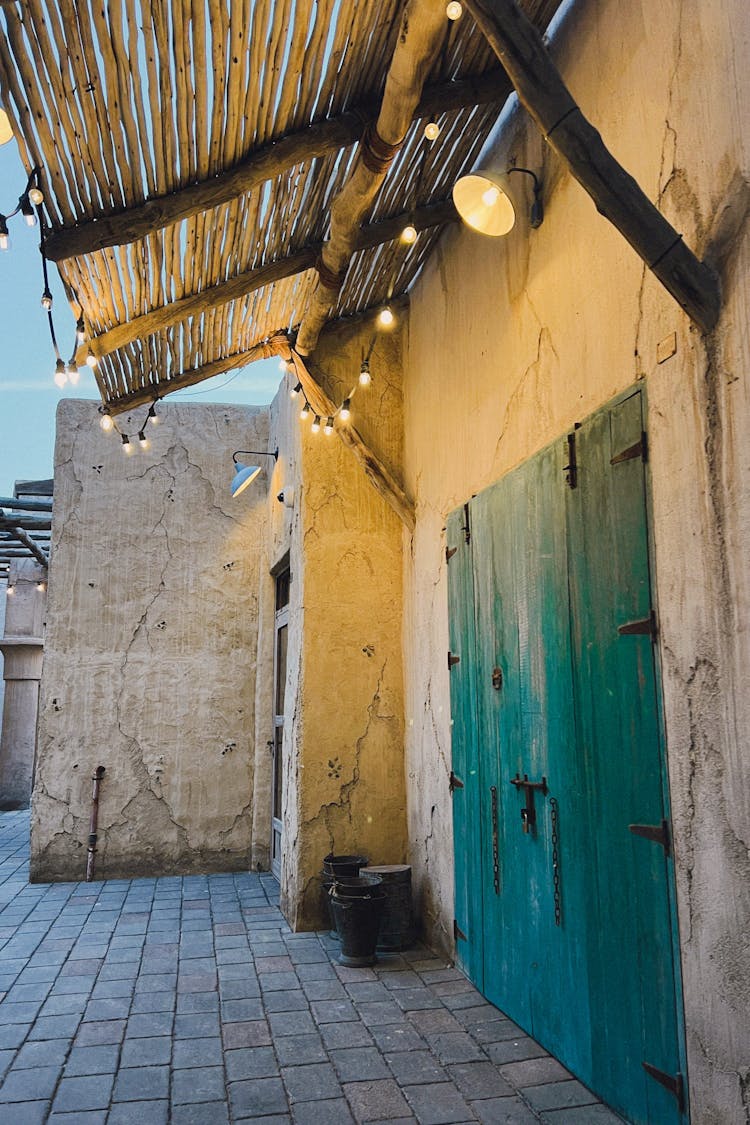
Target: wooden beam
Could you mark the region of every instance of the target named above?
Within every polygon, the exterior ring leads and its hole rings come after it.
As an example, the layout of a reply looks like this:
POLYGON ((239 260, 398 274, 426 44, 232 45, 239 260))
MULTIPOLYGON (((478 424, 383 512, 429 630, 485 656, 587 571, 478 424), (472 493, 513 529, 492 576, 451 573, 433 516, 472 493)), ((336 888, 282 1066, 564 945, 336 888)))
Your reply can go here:
MULTIPOLYGON (((262 287, 312 268, 323 244, 317 243, 282 259, 254 268, 200 292, 177 300, 112 328, 92 339, 79 349, 76 360, 82 367, 89 347, 98 358, 154 333, 163 330, 192 316, 198 316, 208 310, 244 297, 262 287)), ((396 239, 408 221, 412 221, 418 231, 456 221, 458 216, 451 200, 419 208, 414 215, 405 213, 366 227, 359 231, 356 242, 356 250, 365 250, 396 239)))
POLYGON ((51 529, 51 519, 32 516, 17 516, 3 517, 0 514, 0 529, 5 530, 9 530, 16 534, 19 530, 31 530, 35 531, 51 529))
POLYGON ((51 511, 52 507, 52 499, 47 500, 27 501, 17 498, 0 497, 0 508, 20 509, 21 510, 42 512, 51 511))
POLYGON ((34 541, 21 529, 17 527, 16 533, 20 541, 26 548, 44 567, 48 567, 48 558, 34 541))
POLYGON ((284 333, 257 344, 245 351, 228 356, 181 373, 149 388, 142 388, 107 401, 108 408, 113 416, 130 411, 148 403, 152 403, 162 396, 185 388, 240 367, 246 366, 256 361, 277 356, 288 358, 290 353, 288 341, 284 333))
POLYGON ((520 100, 576 179, 591 196, 598 210, 615 226, 689 316, 706 333, 715 327, 720 311, 720 290, 717 275, 696 257, 633 179, 609 152, 596 129, 585 119, 544 46, 541 34, 513 0, 466 0, 466 5, 510 77, 520 100))
POLYGON ((426 77, 445 37, 446 25, 445 7, 434 0, 408 0, 403 10, 399 32, 387 75, 382 103, 372 134, 362 142, 352 173, 332 205, 330 239, 323 248, 319 283, 311 297, 297 335, 297 352, 306 356, 313 351, 331 308, 335 304, 342 279, 354 251, 359 230, 385 177, 390 157, 403 142, 418 106, 426 77))
POLYGON ((414 504, 394 476, 372 450, 368 447, 354 426, 339 421, 336 406, 310 372, 303 358, 293 348, 292 360, 307 400, 314 413, 323 418, 331 416, 336 418, 335 431, 342 442, 353 454, 376 490, 396 513, 410 532, 415 530, 415 509, 414 504))
MULTIPOLYGON (((264 181, 275 178, 295 165, 337 151, 360 140, 364 126, 375 117, 372 105, 349 110, 338 117, 319 122, 286 136, 251 154, 239 164, 209 179, 188 185, 171 194, 154 197, 125 211, 80 222, 74 226, 52 230, 45 234, 45 254, 50 260, 58 261, 113 246, 129 244, 159 229, 225 203, 252 190, 264 181)), ((513 89, 503 69, 495 68, 481 75, 437 84, 426 89, 415 110, 414 117, 426 117, 473 106, 503 102, 513 89)))

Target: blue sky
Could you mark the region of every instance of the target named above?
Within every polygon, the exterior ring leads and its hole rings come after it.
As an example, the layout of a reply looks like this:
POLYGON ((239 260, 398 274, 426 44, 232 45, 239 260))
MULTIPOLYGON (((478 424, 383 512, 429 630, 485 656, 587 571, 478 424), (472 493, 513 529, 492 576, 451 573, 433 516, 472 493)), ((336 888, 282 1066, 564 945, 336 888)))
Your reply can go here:
MULTIPOLYGON (((49 334, 47 317, 39 304, 43 288, 38 227, 28 228, 20 215, 9 221, 10 249, 0 253, 0 496, 11 496, 15 480, 52 477, 56 405, 62 397, 100 399, 90 369, 82 367, 78 387, 58 389, 54 383, 55 356, 49 334)), ((277 360, 266 360, 169 396, 168 401, 223 402, 257 404, 269 403, 276 391, 280 377, 277 360)), ((27 180, 14 140, 0 147, 0 214, 13 210, 27 180)), ((50 286, 54 300, 55 325, 63 357, 69 358, 76 322, 64 297, 55 266, 50 265, 50 286)))

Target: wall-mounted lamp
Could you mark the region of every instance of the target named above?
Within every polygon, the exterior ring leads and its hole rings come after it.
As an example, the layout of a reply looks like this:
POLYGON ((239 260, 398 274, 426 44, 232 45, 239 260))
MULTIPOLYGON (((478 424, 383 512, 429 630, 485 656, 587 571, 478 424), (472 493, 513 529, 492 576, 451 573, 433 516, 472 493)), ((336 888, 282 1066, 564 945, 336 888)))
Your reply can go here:
POLYGON ((520 173, 530 176, 533 181, 533 200, 530 213, 530 224, 533 229, 539 227, 543 219, 543 206, 541 196, 541 185, 535 173, 526 168, 512 167, 503 172, 491 166, 480 168, 458 180, 453 189, 453 200, 461 218, 469 227, 483 234, 495 237, 507 234, 514 227, 517 211, 523 206, 518 182, 511 184, 511 174, 520 173))
POLYGON ((248 487, 261 471, 261 466, 245 464, 237 460, 239 454, 245 455, 249 454, 255 457, 272 457, 275 463, 278 458, 278 448, 272 452, 262 451, 237 450, 233 455, 235 474, 230 487, 232 498, 236 497, 248 487))
POLYGON ((288 486, 277 494, 277 501, 286 507, 290 508, 294 506, 295 491, 293 486, 288 486))

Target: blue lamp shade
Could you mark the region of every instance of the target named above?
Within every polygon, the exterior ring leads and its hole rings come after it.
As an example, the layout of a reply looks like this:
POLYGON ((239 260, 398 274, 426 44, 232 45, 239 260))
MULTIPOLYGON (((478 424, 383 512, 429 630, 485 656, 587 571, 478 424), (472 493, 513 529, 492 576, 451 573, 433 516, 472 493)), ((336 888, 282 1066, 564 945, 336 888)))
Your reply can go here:
POLYGON ((245 465, 240 462, 235 462, 235 467, 236 471, 231 484, 231 496, 234 498, 244 491, 258 475, 262 471, 260 466, 245 465))

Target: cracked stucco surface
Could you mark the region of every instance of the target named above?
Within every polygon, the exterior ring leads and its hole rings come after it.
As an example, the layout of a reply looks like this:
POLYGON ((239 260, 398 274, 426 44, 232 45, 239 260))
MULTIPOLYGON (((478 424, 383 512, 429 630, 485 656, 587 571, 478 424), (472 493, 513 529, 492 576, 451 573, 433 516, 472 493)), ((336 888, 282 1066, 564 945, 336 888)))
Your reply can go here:
POLYGON ((718 329, 704 340, 537 135, 521 110, 511 114, 497 151, 543 173, 546 217, 537 232, 522 223, 503 241, 454 230, 446 234, 412 295, 405 377, 406 482, 417 501, 417 525, 405 575, 406 718, 410 856, 434 941, 451 949, 453 863, 448 775, 450 759, 447 602, 443 527, 448 513, 630 385, 643 379, 647 392, 657 608, 673 823, 691 1114, 702 1125, 750 1122, 750 788, 748 664, 750 660, 750 445, 750 324, 748 308, 750 177, 748 138, 750 9, 740 0, 708 5, 692 0, 667 0, 658 6, 610 1, 581 4, 569 13, 556 51, 571 90, 610 148, 700 256, 720 267, 724 306, 718 329), (656 345, 676 332, 677 353, 659 364, 656 345))
MULTIPOLYGON (((373 488, 350 453, 335 436, 314 435, 298 420, 299 405, 283 387, 274 407, 274 425, 282 450, 294 450, 294 462, 285 468, 297 488, 293 514, 275 515, 275 553, 288 543, 292 575, 284 753, 285 767, 285 805, 282 871, 282 908, 296 929, 324 924, 319 879, 324 854, 362 852, 374 863, 403 863, 406 849, 403 721, 402 606, 402 523, 373 488)), ((374 450, 399 472, 402 446, 401 332, 379 338, 371 357, 372 387, 357 392, 352 404, 354 422, 374 450)), ((324 334, 315 354, 329 393, 339 403, 356 381, 362 352, 370 347, 371 323, 324 334)))
MULTIPOLYGON (((238 448, 264 449, 268 432, 268 410, 236 407, 159 404, 160 425, 149 428, 150 449, 124 456, 118 434, 102 434, 94 403, 63 401, 59 406, 55 469, 55 506, 37 768, 32 809, 32 874, 35 879, 80 878, 84 867, 92 773, 98 764, 107 767, 101 792, 97 876, 110 876, 237 868, 249 865, 253 796, 259 561, 266 520, 266 488, 249 490, 237 501, 228 496, 232 452, 238 448)), ((145 411, 119 419, 122 430, 137 432, 145 411)))

